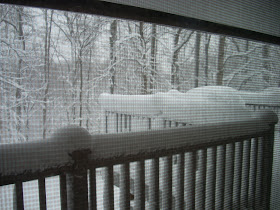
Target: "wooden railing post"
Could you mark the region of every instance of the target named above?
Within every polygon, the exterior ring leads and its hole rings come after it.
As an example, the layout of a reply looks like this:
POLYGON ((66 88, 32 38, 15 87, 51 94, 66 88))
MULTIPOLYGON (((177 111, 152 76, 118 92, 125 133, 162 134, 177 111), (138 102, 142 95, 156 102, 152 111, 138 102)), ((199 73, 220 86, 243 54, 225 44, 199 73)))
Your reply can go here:
POLYGON ((263 110, 265 111, 260 111, 255 115, 264 122, 266 122, 270 127, 269 133, 264 137, 263 148, 263 152, 262 150, 263 156, 263 167, 262 169, 264 174, 263 181, 263 187, 262 185, 263 193, 263 208, 266 209, 270 209, 271 192, 272 176, 273 159, 274 143, 274 136, 275 126, 278 122, 278 118, 275 112, 274 112, 270 110, 263 110))
POLYGON ((87 171, 88 155, 90 154, 90 150, 78 150, 69 154, 72 158, 74 162, 72 171, 71 172, 66 174, 67 192, 67 203, 68 209, 88 209, 88 190, 87 171))
POLYGON ((264 208, 269 209, 270 209, 271 194, 272 174, 273 161, 274 147, 274 136, 275 124, 277 124, 277 119, 276 121, 270 123, 271 128, 268 136, 264 138, 264 147, 263 149, 264 159, 263 161, 265 174, 264 179, 264 181, 266 185, 264 189, 264 208))
POLYGON ((66 171, 65 175, 66 179, 66 196, 62 195, 64 201, 63 205, 65 209, 65 205, 67 204, 67 209, 72 209, 77 210, 84 209, 88 209, 89 204, 88 197, 88 181, 89 157, 91 151, 88 144, 91 142, 91 136, 87 130, 81 127, 73 125, 71 125, 64 128, 57 130, 53 135, 54 142, 55 141, 63 142, 61 146, 65 146, 64 151, 68 153, 69 160, 71 164, 71 169, 66 171), (65 203, 65 197, 67 201, 65 203))

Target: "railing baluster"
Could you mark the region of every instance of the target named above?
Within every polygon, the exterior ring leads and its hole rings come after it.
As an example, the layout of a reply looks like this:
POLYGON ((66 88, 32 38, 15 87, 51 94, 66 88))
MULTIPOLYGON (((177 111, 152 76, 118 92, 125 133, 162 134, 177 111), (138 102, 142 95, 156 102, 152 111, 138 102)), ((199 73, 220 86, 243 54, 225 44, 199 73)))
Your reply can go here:
POLYGON ((216 185, 216 170, 217 152, 217 148, 218 147, 214 146, 207 151, 207 161, 208 159, 207 166, 206 187, 206 209, 215 209, 215 203, 216 185))
POLYGON ((177 196, 176 200, 177 200, 176 204, 175 209, 184 209, 184 188, 185 182, 184 184, 185 174, 185 156, 184 152, 180 154, 179 153, 178 158, 177 176, 176 180, 175 180, 177 184, 175 188, 177 192, 177 196))
POLYGON ((120 165, 120 209, 130 210, 130 177, 129 162, 125 162, 127 163, 120 165))
POLYGON ((225 183, 225 171, 226 153, 226 145, 222 145, 217 147, 217 175, 218 179, 215 181, 217 181, 216 194, 216 208, 219 209, 224 209, 224 201, 225 183))
POLYGON ((233 182, 234 180, 233 191, 233 209, 237 209, 240 208, 241 202, 241 190, 242 172, 243 153, 243 142, 239 142, 235 143, 235 160, 233 182))
POLYGON ((120 132, 123 132, 123 114, 120 114, 120 119, 118 120, 120 120, 119 124, 120 126, 120 130, 119 128, 120 132))
POLYGON ((266 209, 270 209, 270 200, 271 192, 272 172, 273 155, 274 135, 274 127, 272 127, 269 132, 264 138, 263 147, 263 153, 264 161, 263 159, 264 169, 264 193, 263 192, 264 199, 264 208, 266 209))
POLYGON ((198 164, 200 166, 198 171, 196 172, 200 175, 196 178, 197 180, 196 186, 197 184, 196 191, 196 208, 201 209, 205 209, 205 202, 206 194, 205 196, 206 190, 206 173, 207 153, 207 149, 204 149, 199 151, 200 153, 198 164))
POLYGON ((16 182, 15 186, 16 196, 16 209, 19 210, 23 210, 24 208, 23 192, 23 187, 22 182, 16 182))
POLYGON ((151 209, 159 209, 159 179, 160 181, 159 172, 159 158, 154 158, 156 159, 151 160, 150 168, 151 172, 150 177, 151 180, 150 185, 150 192, 151 190, 150 197, 150 203, 151 209))
POLYGON ((91 167, 89 176, 90 184, 90 204, 91 210, 96 210, 97 208, 97 202, 96 187, 97 187, 96 184, 96 168, 92 168, 91 167))
POLYGON ((226 166, 225 177, 225 196, 224 201, 225 199, 224 207, 230 209, 232 209, 233 203, 233 187, 234 173, 234 169, 235 151, 235 144, 233 143, 226 145, 226 163, 225 168, 226 166))
POLYGON ((114 128, 114 123, 113 118, 114 120, 112 112, 109 112, 108 110, 107 115, 107 133, 111 133, 114 132, 113 126, 114 128))
POLYGON ((263 138, 261 137, 259 138, 258 139, 258 147, 257 164, 256 186, 255 195, 255 208, 260 208, 262 201, 261 203, 263 196, 263 187, 262 189, 263 177, 264 175, 262 170, 263 166, 263 138))
POLYGON ((254 139, 251 140, 251 151, 250 168, 250 173, 248 197, 248 204, 250 208, 252 208, 254 207, 255 199, 256 181, 257 165, 258 145, 258 140, 254 138, 254 139))
POLYGON ((150 118, 148 118, 148 129, 151 130, 152 128, 152 119, 150 118))
POLYGON ((185 189, 186 195, 185 193, 186 204, 185 209, 195 209, 195 191, 196 173, 196 166, 195 168, 196 162, 196 152, 194 151, 186 154, 186 165, 187 169, 185 181, 185 189))
POLYGON ((243 154, 243 158, 242 173, 242 177, 241 194, 241 208, 247 208, 248 204, 248 195, 249 181, 250 163, 251 143, 251 140, 246 140, 244 143, 243 154))
POLYGON ((129 132, 133 131, 132 130, 132 115, 129 115, 129 132))
POLYGON ((167 209, 171 209, 172 207, 172 156, 170 155, 168 156, 163 158, 163 169, 162 178, 163 182, 162 195, 162 203, 163 207, 167 209))
POLYGON ((136 162, 135 173, 135 185, 134 189, 135 195, 135 209, 145 209, 145 164, 144 160, 140 160, 142 161, 136 162))
POLYGON ((116 122, 115 120, 116 124, 116 132, 119 133, 119 115, 120 114, 116 113, 116 122))
POLYGON ((174 154, 172 157, 172 183, 173 189, 177 189, 173 191, 173 199, 172 204, 175 209, 178 209, 177 204, 178 206, 178 195, 179 191, 180 173, 180 165, 179 167, 180 161, 180 155, 178 154, 174 154))
POLYGON ((201 188, 202 196, 202 208, 205 209, 206 193, 206 180, 207 164, 207 149, 203 149, 202 151, 201 162, 201 166, 202 174, 201 172, 202 177, 201 177, 203 181, 202 190, 201 188))
POLYGON ((128 119, 127 121, 128 115, 126 113, 124 116, 124 128, 126 131, 128 127, 127 124, 128 119))
POLYGON ((105 133, 108 133, 108 113, 106 110, 105 115, 105 133))
POLYGON ((46 192, 45 183, 45 179, 46 178, 42 177, 38 179, 39 191, 39 196, 40 210, 46 210, 46 192))
POLYGON ((66 179, 66 175, 64 174, 62 174, 59 176, 60 180, 60 192, 61 208, 62 210, 66 210, 68 209, 67 206, 67 190, 66 179))
POLYGON ((114 185, 113 187, 114 182, 113 165, 111 165, 106 167, 105 166, 104 173, 104 180, 103 201, 103 205, 104 209, 113 210, 114 208, 114 185))

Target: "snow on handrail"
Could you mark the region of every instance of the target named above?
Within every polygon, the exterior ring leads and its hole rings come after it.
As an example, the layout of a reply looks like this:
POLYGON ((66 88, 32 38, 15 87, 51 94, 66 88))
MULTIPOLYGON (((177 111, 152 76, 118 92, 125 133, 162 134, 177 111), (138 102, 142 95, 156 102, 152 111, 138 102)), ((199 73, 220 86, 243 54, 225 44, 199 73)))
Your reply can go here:
POLYGON ((127 95, 105 94, 101 94, 99 98, 99 102, 104 110, 107 111, 125 114, 137 115, 162 118, 178 122, 181 122, 194 125, 195 124, 205 124, 219 122, 227 122, 240 120, 249 118, 252 113, 246 108, 245 103, 238 91, 230 87, 216 86, 206 86, 192 89, 185 93, 174 90, 172 90, 166 93, 158 93, 150 95, 127 95))
POLYGON ((52 169, 57 169, 73 165, 73 160, 71 156, 76 151, 85 151, 88 155, 89 161, 94 161, 97 165, 101 166, 107 161, 117 161, 118 159, 127 160, 138 160, 132 158, 146 157, 150 158, 184 148, 185 151, 190 150, 237 141, 248 137, 252 137, 270 130, 270 125, 277 123, 278 119, 275 113, 269 110, 264 110, 260 112, 256 112, 254 116, 234 122, 211 123, 207 125, 195 125, 188 127, 150 131, 113 134, 91 135, 83 128, 76 126, 71 126, 61 129, 54 133, 52 137, 44 141, 39 141, 10 144, 0 144, 0 185, 7 184, 8 180, 12 180, 4 178, 10 176, 37 173, 52 169))
POLYGON ((184 93, 174 90, 164 93, 159 93, 148 95, 128 95, 110 94, 104 93, 99 96, 99 102, 104 110, 107 111, 138 116, 142 116, 158 118, 162 118, 178 122, 182 122, 190 124, 206 124, 210 122, 233 121, 239 120, 243 118, 245 119, 252 114, 246 109, 246 105, 263 105, 269 107, 280 107, 280 88, 272 87, 260 92, 238 91, 232 88, 223 86, 205 86, 192 89, 184 93))
POLYGON ((280 107, 280 88, 272 87, 270 88, 268 88, 260 92, 259 92, 239 91, 240 96, 243 98, 246 104, 260 105, 264 105, 270 107, 280 107))

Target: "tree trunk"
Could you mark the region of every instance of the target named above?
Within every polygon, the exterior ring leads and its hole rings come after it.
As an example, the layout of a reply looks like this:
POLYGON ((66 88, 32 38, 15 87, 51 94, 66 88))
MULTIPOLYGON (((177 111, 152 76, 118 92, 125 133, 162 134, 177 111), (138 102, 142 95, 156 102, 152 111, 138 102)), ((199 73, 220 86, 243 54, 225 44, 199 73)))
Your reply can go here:
POLYGON ((190 39, 194 31, 193 31, 185 37, 183 38, 185 39, 180 42, 182 43, 179 43, 180 38, 182 30, 183 29, 179 28, 176 33, 174 39, 174 49, 172 59, 171 79, 171 83, 172 89, 175 89, 180 90, 180 81, 179 76, 180 72, 180 68, 178 64, 179 55, 180 51, 190 39))
MULTIPOLYGON (((142 80, 141 94, 145 95, 148 94, 148 77, 146 69, 142 67, 142 76, 141 80, 142 80)), ((141 43, 143 51, 146 52, 146 44, 144 34, 144 24, 145 23, 141 22, 139 24, 139 32, 141 39, 141 43)), ((146 54, 144 53, 142 58, 145 63, 146 58, 146 54)))
MULTIPOLYGON (((16 105, 17 103, 16 112, 17 118, 16 127, 17 133, 19 137, 19 135, 21 131, 22 110, 21 100, 22 96, 21 90, 22 89, 18 88, 16 90, 16 105)), ((22 17, 23 11, 23 7, 19 7, 17 10, 18 18, 18 38, 20 41, 22 51, 25 51, 25 39, 23 29, 23 22, 22 17)), ((17 82, 20 87, 21 84, 21 80, 23 60, 20 56, 18 62, 17 77, 17 82)))
POLYGON ((111 23, 110 30, 111 35, 110 38, 110 67, 111 65, 110 72, 111 77, 110 80, 110 92, 112 95, 115 91, 115 74, 116 76, 115 66, 114 66, 116 62, 115 47, 116 42, 117 38, 117 20, 115 20, 111 23))
POLYGON ((209 50, 211 35, 210 35, 206 33, 205 36, 205 69, 204 67, 205 75, 205 81, 204 85, 207 86, 208 84, 208 76, 209 60, 209 50))
POLYGON ((44 12, 45 18, 45 27, 46 25, 45 32, 45 47, 44 45, 45 50, 44 65, 45 81, 46 87, 44 92, 43 105, 43 139, 46 139, 47 125, 46 126, 47 120, 48 96, 49 88, 49 84, 50 66, 50 41, 51 37, 52 23, 53 11, 51 11, 51 13, 50 20, 48 20, 48 10, 45 10, 45 14, 44 12), (48 23, 50 22, 50 26, 48 23))
MULTIPOLYGON (((247 82, 251 80, 251 77, 248 77, 244 79, 239 86, 238 90, 242 90, 242 89, 247 83, 247 82)), ((246 40, 245 45, 245 52, 248 52, 249 50, 249 48, 250 44, 248 40, 246 40)), ((245 63, 248 63, 249 61, 249 57, 247 54, 245 57, 245 63)), ((244 74, 245 75, 249 74, 248 73, 248 69, 245 69, 244 74)))
POLYGON ((267 71, 263 74, 263 78, 264 80, 267 84, 264 86, 267 87, 270 80, 269 78, 270 66, 268 59, 269 57, 269 47, 266 43, 265 46, 264 44, 262 49, 263 63, 263 68, 267 71))
POLYGON ((79 61, 80 73, 80 99, 79 97, 80 103, 79 102, 80 106, 80 114, 79 118, 80 122, 79 125, 82 126, 82 117, 83 105, 82 101, 83 87, 83 72, 82 57, 82 52, 81 50, 83 49, 80 49, 79 61))
POLYGON ((183 29, 179 28, 176 33, 174 39, 174 52, 172 57, 172 61, 171 78, 171 85, 173 89, 179 89, 179 70, 178 59, 180 50, 177 50, 178 45, 180 36, 182 30, 183 29))
POLYGON ((199 74, 199 65, 200 61, 199 63, 200 57, 200 49, 201 33, 199 32, 197 32, 196 35, 195 51, 195 87, 198 87, 199 83, 199 78, 198 80, 199 74))
POLYGON ((218 58, 217 76, 216 80, 216 84, 222 86, 223 84, 224 65, 224 61, 225 47, 225 43, 226 37, 221 35, 220 36, 219 41, 218 58))
POLYGON ((150 91, 148 92, 152 93, 155 85, 156 68, 156 32, 157 34, 156 24, 152 24, 152 28, 151 41, 151 61, 150 59, 151 65, 151 70, 150 87, 150 91))
MULTIPOLYGON (((90 102, 90 91, 88 88, 87 93, 87 113, 86 117, 87 116, 86 124, 86 128, 89 132, 89 121, 91 116, 90 115, 90 110, 91 108, 89 104, 90 102)), ((92 53, 92 49, 90 49, 89 52, 89 61, 87 80, 87 84, 90 84, 90 75, 91 67, 92 53)))

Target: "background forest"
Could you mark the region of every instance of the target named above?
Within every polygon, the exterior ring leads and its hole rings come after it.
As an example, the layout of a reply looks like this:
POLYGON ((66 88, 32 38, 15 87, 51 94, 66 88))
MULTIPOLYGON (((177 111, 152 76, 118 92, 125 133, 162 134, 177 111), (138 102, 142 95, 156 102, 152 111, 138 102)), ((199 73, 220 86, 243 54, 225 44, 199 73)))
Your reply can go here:
POLYGON ((239 90, 260 91, 267 87, 280 87, 280 48, 277 46, 230 37, 202 32, 147 23, 124 20, 84 14, 6 5, 0 5, 0 91, 1 95, 0 110, 0 143, 27 141, 34 139, 46 139, 56 128, 71 124, 76 124, 86 128, 92 133, 100 131, 100 106, 97 99, 100 94, 106 92, 114 94, 150 94, 175 89, 184 92, 195 87, 209 85, 221 85, 233 87, 239 90))

